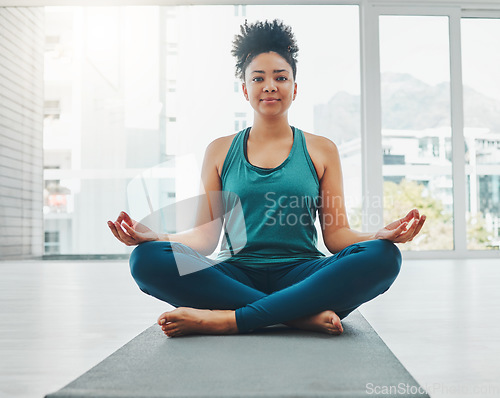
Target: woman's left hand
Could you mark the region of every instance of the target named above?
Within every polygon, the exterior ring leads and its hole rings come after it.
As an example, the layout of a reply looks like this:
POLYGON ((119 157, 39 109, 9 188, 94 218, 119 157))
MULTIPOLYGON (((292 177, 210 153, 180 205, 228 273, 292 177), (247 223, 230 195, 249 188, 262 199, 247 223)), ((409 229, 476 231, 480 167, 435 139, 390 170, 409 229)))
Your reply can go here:
POLYGON ((375 239, 384 239, 389 240, 395 243, 403 243, 411 241, 420 231, 425 221, 426 217, 424 214, 421 217, 417 209, 413 209, 404 217, 389 224, 380 230, 375 235, 375 239), (406 228, 410 225, 408 229, 406 228))

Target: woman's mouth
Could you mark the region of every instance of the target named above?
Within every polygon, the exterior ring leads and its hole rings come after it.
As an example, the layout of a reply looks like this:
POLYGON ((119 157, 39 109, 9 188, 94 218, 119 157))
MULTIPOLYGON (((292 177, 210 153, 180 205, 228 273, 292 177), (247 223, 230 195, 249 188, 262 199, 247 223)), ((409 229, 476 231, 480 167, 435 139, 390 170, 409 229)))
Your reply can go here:
POLYGON ((274 98, 266 98, 259 100, 266 103, 268 103, 276 102, 280 101, 280 99, 274 98))

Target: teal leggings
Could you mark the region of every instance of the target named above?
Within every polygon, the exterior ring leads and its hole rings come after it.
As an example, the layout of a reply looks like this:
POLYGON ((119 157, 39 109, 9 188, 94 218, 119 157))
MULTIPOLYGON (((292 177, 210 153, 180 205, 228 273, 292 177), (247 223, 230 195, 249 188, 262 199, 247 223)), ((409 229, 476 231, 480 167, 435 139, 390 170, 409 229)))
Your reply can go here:
POLYGON ((131 274, 142 291, 176 307, 189 307, 203 309, 235 310, 236 324, 241 334, 263 327, 286 322, 326 310, 333 310, 342 319, 362 304, 387 291, 398 275, 401 265, 401 252, 392 242, 385 240, 372 240, 351 245, 334 255, 316 259, 290 262, 258 269, 236 262, 216 262, 180 243, 160 241, 148 242, 138 245, 132 253, 130 260, 131 274), (175 260, 182 261, 183 266, 197 270, 180 276, 175 260))

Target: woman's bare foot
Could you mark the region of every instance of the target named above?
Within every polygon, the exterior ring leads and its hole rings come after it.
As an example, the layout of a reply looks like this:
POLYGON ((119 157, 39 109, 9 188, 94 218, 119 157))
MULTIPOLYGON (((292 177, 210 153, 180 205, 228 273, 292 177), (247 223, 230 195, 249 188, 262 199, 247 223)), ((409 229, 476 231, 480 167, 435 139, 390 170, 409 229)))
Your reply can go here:
POLYGON ((170 337, 174 337, 197 333, 204 334, 234 334, 238 333, 235 315, 235 311, 229 310, 203 310, 186 307, 180 307, 175 310, 163 313, 158 319, 158 323, 161 327, 165 335, 170 337))
POLYGON ((339 335, 343 332, 343 328, 340 319, 334 311, 329 310, 325 310, 325 311, 312 315, 292 320, 293 321, 285 322, 284 324, 292 327, 307 330, 311 330, 335 335, 339 335))

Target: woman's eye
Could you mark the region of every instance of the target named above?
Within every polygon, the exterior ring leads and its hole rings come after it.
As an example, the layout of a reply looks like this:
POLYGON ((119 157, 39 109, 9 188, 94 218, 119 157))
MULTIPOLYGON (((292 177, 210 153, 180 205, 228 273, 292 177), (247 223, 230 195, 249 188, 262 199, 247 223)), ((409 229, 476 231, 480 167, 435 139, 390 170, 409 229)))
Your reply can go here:
POLYGON ((259 81, 261 81, 264 79, 261 77, 255 77, 251 80, 257 82, 259 81))
POLYGON ((277 80, 282 81, 286 81, 287 79, 287 77, 283 76, 281 76, 277 78, 277 80))

